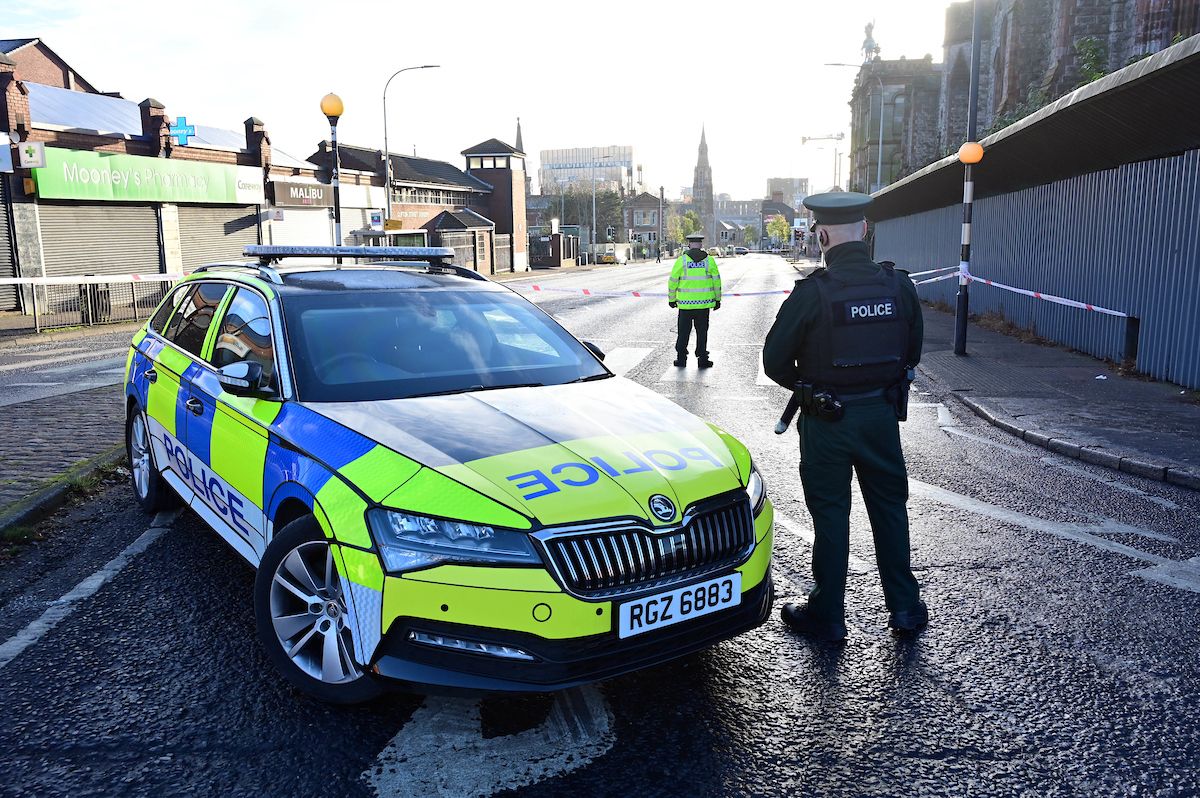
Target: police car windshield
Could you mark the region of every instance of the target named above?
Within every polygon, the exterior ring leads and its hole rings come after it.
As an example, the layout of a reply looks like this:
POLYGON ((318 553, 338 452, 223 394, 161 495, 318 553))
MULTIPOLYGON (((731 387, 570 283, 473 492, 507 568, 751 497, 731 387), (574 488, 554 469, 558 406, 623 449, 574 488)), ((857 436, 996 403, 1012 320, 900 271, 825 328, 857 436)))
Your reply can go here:
POLYGON ((316 402, 371 401, 464 392, 473 390, 561 384, 609 375, 593 355, 543 312, 513 294, 496 291, 414 290, 375 290, 301 293, 287 296, 283 303, 300 400, 316 402))

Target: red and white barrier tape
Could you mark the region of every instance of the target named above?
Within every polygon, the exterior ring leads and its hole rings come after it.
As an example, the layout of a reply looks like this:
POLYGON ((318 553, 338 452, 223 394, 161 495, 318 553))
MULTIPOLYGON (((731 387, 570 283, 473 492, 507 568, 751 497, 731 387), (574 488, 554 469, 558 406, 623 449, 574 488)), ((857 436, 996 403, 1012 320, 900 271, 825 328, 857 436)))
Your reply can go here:
POLYGON ((92 284, 107 284, 149 282, 174 282, 182 279, 185 275, 181 273, 169 273, 167 274, 125 274, 28 278, 10 278, 0 279, 0 285, 29 285, 38 286, 92 284))
MULTIPOLYGON (((986 285, 1033 298, 1047 301, 1066 306, 1123 318, 1128 318, 1128 314, 1123 312, 1042 292, 1019 288, 970 274, 965 268, 965 264, 957 267, 947 267, 954 270, 952 273, 914 283, 919 285, 957 278, 964 274, 969 281, 982 283, 986 285)), ((929 274, 947 269, 925 272, 917 274, 929 274)))
MULTIPOLYGON (((607 297, 664 298, 668 296, 668 292, 622 291, 601 291, 583 288, 564 288, 545 286, 538 284, 533 284, 529 286, 511 286, 518 291, 523 291, 564 293, 588 296, 607 297)), ((729 297, 739 297, 777 295, 786 295, 791 293, 790 289, 749 292, 722 292, 722 300, 729 297)))
MULTIPOLYGON (((942 268, 907 274, 910 278, 914 278, 932 274, 936 274, 942 272, 953 271, 957 272, 960 267, 957 266, 942 268)), ((932 282, 930 281, 922 281, 925 282, 932 282)))

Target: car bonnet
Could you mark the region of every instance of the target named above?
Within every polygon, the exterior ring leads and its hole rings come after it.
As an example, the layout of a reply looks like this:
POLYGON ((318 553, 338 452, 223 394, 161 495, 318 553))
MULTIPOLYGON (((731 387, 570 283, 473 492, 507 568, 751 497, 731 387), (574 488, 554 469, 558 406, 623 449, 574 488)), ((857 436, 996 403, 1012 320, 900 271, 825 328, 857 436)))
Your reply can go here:
POLYGON ((309 403, 306 407, 399 453, 521 511, 545 524, 573 523, 605 518, 636 517, 654 524, 676 523, 690 503, 740 487, 747 477, 748 459, 740 445, 697 417, 651 391, 620 377, 592 382, 532 388, 514 388, 443 396, 348 403, 309 403), (675 510, 667 519, 661 499, 653 503, 660 513, 651 511, 651 498, 667 497, 675 510))

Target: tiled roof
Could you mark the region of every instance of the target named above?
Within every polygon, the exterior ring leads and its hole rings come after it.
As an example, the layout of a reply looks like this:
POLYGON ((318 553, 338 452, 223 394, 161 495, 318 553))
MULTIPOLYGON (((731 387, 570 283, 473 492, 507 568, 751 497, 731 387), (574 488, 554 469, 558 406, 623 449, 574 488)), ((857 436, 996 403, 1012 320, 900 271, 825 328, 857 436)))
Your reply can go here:
MULTIPOLYGON (((449 163, 430 159, 394 154, 391 157, 392 181, 431 185, 441 185, 479 192, 488 192, 492 189, 488 184, 466 173, 449 163)), ((383 166, 380 151, 361 147, 339 145, 341 168, 379 174, 383 166)), ((322 164, 328 161, 328 148, 312 154, 308 160, 322 164)))
POLYGON ((493 138, 462 151, 463 156, 472 155, 487 155, 508 154, 525 155, 520 150, 497 139, 493 138))
POLYGON ((494 222, 479 214, 467 208, 463 208, 452 211, 444 211, 425 224, 423 228, 430 231, 441 230, 461 230, 489 228, 494 226, 494 222))
POLYGON ((0 52, 7 54, 11 53, 20 48, 26 45, 37 41, 37 38, 25 38, 23 39, 0 39, 0 52))

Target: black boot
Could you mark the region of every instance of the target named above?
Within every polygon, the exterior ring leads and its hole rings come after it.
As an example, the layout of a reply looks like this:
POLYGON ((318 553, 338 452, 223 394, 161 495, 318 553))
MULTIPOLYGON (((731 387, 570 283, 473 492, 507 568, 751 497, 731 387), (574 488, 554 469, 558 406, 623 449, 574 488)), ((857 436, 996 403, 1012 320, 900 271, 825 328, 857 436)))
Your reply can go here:
POLYGON ((687 355, 678 355, 674 362, 674 366, 681 368, 686 367, 687 363, 687 355))
POLYGON ((928 609, 924 602, 918 601, 917 606, 909 610, 894 612, 890 613, 888 626, 899 633, 915 633, 920 631, 928 625, 929 619, 928 609))
POLYGON ((826 621, 815 616, 810 612, 808 606, 789 603, 782 608, 781 616, 786 625, 798 632, 822 640, 834 642, 845 640, 848 630, 843 622, 826 621))
POLYGON ((703 369, 707 369, 713 367, 713 362, 706 356, 698 359, 698 368, 703 369))

